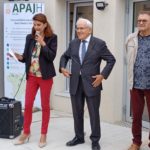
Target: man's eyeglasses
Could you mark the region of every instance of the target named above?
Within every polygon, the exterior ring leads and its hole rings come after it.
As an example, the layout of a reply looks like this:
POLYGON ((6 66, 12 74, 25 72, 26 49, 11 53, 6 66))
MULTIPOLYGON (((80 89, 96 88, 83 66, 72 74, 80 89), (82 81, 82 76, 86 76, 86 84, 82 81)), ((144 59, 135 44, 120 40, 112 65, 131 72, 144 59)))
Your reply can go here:
POLYGON ((76 27, 76 31, 83 30, 84 30, 88 27, 76 27))
POLYGON ((136 23, 145 23, 149 20, 142 19, 144 20, 140 19, 136 21, 138 22, 136 23))

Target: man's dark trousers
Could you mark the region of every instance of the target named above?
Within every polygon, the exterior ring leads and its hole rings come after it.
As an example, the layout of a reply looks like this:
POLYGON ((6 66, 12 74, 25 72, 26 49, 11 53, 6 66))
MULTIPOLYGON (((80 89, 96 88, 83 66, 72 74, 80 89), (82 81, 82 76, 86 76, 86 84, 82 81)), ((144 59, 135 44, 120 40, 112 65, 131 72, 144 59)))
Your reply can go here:
POLYGON ((91 128, 92 132, 90 138, 92 141, 92 143, 99 142, 100 136, 101 138, 100 123, 100 114, 99 116, 100 99, 101 93, 98 94, 98 95, 90 97, 86 96, 84 90, 84 84, 83 86, 81 75, 79 81, 79 82, 76 94, 75 95, 71 95, 72 108, 73 112, 74 122, 74 126, 76 137, 77 137, 82 140, 83 138, 84 140, 84 118, 83 120, 84 114, 84 108, 85 98, 86 100, 88 109, 90 117, 91 128))

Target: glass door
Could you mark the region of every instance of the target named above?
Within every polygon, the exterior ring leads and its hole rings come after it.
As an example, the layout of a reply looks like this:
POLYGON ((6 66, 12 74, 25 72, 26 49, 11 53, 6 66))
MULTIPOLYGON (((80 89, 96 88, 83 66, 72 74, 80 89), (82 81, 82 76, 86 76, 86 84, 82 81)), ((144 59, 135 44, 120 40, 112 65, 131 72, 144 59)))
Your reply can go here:
MULTIPOLYGON (((129 25, 128 25, 129 27, 127 33, 128 31, 128 34, 133 32, 137 30, 137 17, 140 11, 144 11, 149 10, 150 12, 150 0, 130 0, 129 3, 128 8, 129 6, 129 10, 128 19, 129 25)), ((132 120, 131 106, 130 101, 129 90, 127 87, 127 96, 128 94, 127 98, 126 115, 126 120, 131 122, 132 120)), ((145 106, 143 116, 143 126, 145 127, 149 127, 149 119, 148 112, 146 104, 145 106)))
MULTIPOLYGON (((93 23, 93 0, 69 0, 71 1, 67 1, 67 38, 66 42, 67 41, 66 45, 68 48, 68 43, 73 39, 76 37, 75 26, 76 28, 76 22, 78 18, 82 17, 88 19, 93 23)), ((66 78, 66 91, 69 91, 69 80, 70 79, 66 78)), ((70 71, 71 69, 71 60, 68 64, 68 67, 70 71)))

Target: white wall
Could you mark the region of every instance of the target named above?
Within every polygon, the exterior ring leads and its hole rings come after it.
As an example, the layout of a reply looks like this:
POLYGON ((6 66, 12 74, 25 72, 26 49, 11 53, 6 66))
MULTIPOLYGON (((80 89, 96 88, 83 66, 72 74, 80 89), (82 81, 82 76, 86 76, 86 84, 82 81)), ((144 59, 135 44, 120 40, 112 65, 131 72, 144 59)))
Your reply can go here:
MULTIPOLYGON (((101 38, 106 41, 107 45, 110 50, 114 55, 116 59, 116 63, 114 68, 109 78, 105 81, 103 85, 104 89, 102 92, 101 115, 101 119, 106 121, 113 122, 122 120, 123 100, 123 53, 124 47, 123 49, 124 41, 124 27, 125 21, 124 23, 125 13, 125 1, 123 0, 107 0, 108 5, 104 11, 97 10, 95 7, 94 12, 94 35, 101 38)), ((99 0, 95 0, 95 2, 97 1, 99 0)))
POLYGON ((52 107, 53 109, 67 112, 72 113, 72 111, 70 97, 69 93, 65 91, 65 87, 66 81, 65 77, 61 74, 59 72, 59 64, 60 58, 63 53, 66 49, 66 19, 66 0, 54 0, 55 2, 55 9, 54 7, 55 13, 55 30, 58 36, 58 47, 57 54, 55 62, 55 67, 57 72, 57 76, 54 78, 53 93, 52 91, 51 101, 52 107))
POLYGON ((55 20, 55 30, 58 36, 58 47, 57 54, 55 62, 55 67, 57 72, 57 76, 54 79, 53 91, 52 96, 52 108, 56 110, 59 110, 67 112, 72 112, 70 100, 69 94, 68 93, 64 93, 65 89, 65 84, 66 80, 63 75, 59 73, 59 61, 61 56, 66 49, 66 1, 64 0, 55 0, 55 8, 54 6, 55 14, 54 16, 55 20))
MULTIPOLYGON (((102 92, 101 106, 100 110, 101 114, 101 119, 110 122, 114 122, 122 120, 123 94, 123 58, 124 32, 125 4, 125 0, 106 0, 109 4, 104 11, 97 10, 95 6, 95 2, 100 0, 94 0, 94 9, 93 22, 94 22, 93 26, 93 30, 94 36, 101 38, 106 41, 109 48, 116 58, 116 63, 114 68, 109 78, 105 82, 104 80, 103 86, 104 90, 102 92)), ((39 0, 39 2, 44 2, 46 7, 45 9, 45 13, 56 34, 58 35, 58 48, 57 55, 55 61, 55 66, 57 75, 54 79, 54 83, 51 96, 51 108, 67 112, 72 112, 69 94, 64 93, 65 87, 65 79, 62 74, 60 74, 58 70, 60 57, 66 49, 66 0, 39 0)), ((3 62, 2 64, 3 55, 0 56, 0 70, 3 70, 3 62)), ((2 54, 2 36, 0 39, 0 50, 1 54, 2 54)), ((0 79, 0 84, 4 83, 3 82, 3 75, 1 72, 0 79)), ((0 12, 2 12, 2 6, 0 3, 0 12)), ((30 2, 37 2, 36 0, 30 0, 30 2)), ((0 31, 2 31, 2 26, 0 26, 0 31)), ((87 109, 85 106, 85 111, 87 114, 87 109)), ((0 17, 4 13, 0 13, 0 17)), ((0 19, 0 23, 2 23, 2 19, 0 19)), ((3 91, 2 87, 0 91, 3 91)))
MULTIPOLYGON (((109 48, 116 58, 116 63, 114 68, 110 76, 103 84, 104 90, 102 91, 101 110, 100 108, 101 114, 101 119, 110 122, 114 122, 122 120, 123 100, 123 55, 124 35, 125 5, 125 1, 123 0, 106 0, 109 4, 105 10, 103 11, 97 10, 95 6, 95 2, 99 0, 94 0, 94 17, 93 15, 94 28, 93 32, 94 36, 96 36, 105 40, 109 48)), ((66 10, 65 5, 65 0, 59 1, 61 0, 56 0, 55 6, 57 6, 54 11, 62 15, 56 15, 56 21, 55 19, 58 28, 56 30, 58 34, 59 40, 59 44, 57 57, 56 62, 56 67, 58 70, 58 65, 59 59, 62 53, 65 49, 65 26, 64 26, 66 22, 65 15, 66 10)), ((54 90, 52 102, 53 106, 54 109, 61 110, 69 112, 71 112, 70 98, 69 97, 65 97, 63 91, 64 91, 65 81, 64 77, 60 74, 59 73, 55 79, 54 90)), ((85 108, 85 112, 87 113, 87 108, 85 108)))

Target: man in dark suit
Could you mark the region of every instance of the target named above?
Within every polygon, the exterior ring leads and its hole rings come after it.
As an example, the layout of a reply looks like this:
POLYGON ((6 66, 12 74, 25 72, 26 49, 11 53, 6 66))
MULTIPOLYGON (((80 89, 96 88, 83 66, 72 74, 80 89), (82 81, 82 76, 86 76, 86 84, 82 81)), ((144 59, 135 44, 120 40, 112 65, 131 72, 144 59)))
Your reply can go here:
POLYGON ((77 38, 71 41, 67 50, 62 56, 60 60, 60 72, 65 76, 70 78, 70 91, 72 106, 74 121, 75 137, 70 141, 65 144, 68 146, 72 146, 84 143, 84 124, 83 122, 85 97, 89 113, 92 132, 90 138, 92 142, 92 150, 100 150, 99 140, 101 136, 100 125, 100 120, 99 111, 101 96, 102 84, 102 80, 108 77, 115 63, 115 58, 107 48, 105 42, 91 35, 92 31, 92 23, 88 20, 83 18, 79 18, 76 24, 77 38), (70 58, 72 60, 71 69, 71 73, 65 68, 67 63, 70 58), (100 71, 100 65, 102 60, 106 61, 106 64, 102 71, 100 71))

